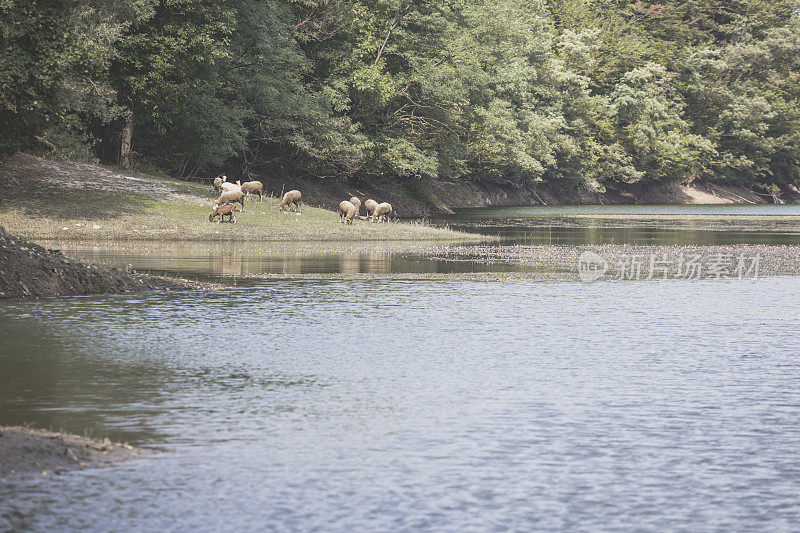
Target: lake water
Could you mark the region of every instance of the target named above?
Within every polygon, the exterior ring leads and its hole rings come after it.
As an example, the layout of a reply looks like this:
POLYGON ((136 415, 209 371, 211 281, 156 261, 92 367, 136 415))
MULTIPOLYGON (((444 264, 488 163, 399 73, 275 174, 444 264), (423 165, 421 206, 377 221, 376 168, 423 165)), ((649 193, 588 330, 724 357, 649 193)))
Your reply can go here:
POLYGON ((559 244, 568 245, 591 244, 653 244, 657 245, 800 244, 800 204, 775 205, 618 205, 503 207, 475 208, 459 209, 456 214, 432 218, 434 222, 448 225, 454 229, 500 236, 514 244, 559 244))
MULTIPOLYGON (((797 332, 800 325, 800 276, 779 276, 754 279, 574 282, 360 279, 249 280, 247 286, 217 291, 106 296, 0 302, 0 424, 34 424, 128 441, 147 450, 143 456, 114 467, 0 482, 0 531, 107 530, 187 531, 236 530, 323 531, 794 531, 800 517, 800 363, 797 332)), ((187 269, 209 278, 232 275, 213 266, 223 250, 201 250, 155 254, 136 250, 141 264, 157 260, 160 270, 187 269)), ((321 256, 333 272, 343 264, 334 252, 311 254, 309 267, 302 266, 304 254, 291 251, 299 270, 318 268, 321 256)), ((137 258, 135 252, 80 248, 97 260, 120 263, 137 258)), ((383 252, 383 272, 399 271, 412 255, 383 252)), ((259 263, 250 249, 250 272, 269 272, 278 252, 259 263)), ((362 258, 350 270, 378 269, 362 258)))

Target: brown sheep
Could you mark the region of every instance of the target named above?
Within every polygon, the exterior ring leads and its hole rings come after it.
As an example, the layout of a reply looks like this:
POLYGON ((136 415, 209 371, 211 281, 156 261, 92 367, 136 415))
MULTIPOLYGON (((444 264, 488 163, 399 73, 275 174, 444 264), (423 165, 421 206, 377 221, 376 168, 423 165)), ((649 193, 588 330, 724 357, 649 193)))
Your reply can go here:
POLYGON ((283 211, 285 207, 291 205, 295 207, 295 210, 298 214, 301 204, 302 204, 300 191, 296 190, 290 190, 284 194, 283 198, 279 206, 279 210, 283 211))
POLYGON ((241 211, 244 212, 244 200, 245 196, 243 192, 238 189, 234 191, 228 191, 222 192, 219 198, 215 202, 215 207, 228 203, 240 203, 242 207, 241 211))
POLYGON ((368 216, 371 217, 378 204, 377 202, 371 199, 369 199, 364 202, 365 209, 367 213, 368 216))
POLYGON ((383 202, 376 207, 372 215, 371 221, 375 222, 377 218, 378 223, 381 219, 385 222, 388 222, 388 218, 392 213, 392 207, 390 203, 383 202))
POLYGON ((256 192, 259 196, 260 203, 263 199, 263 186, 262 182, 258 181, 249 181, 241 185, 241 189, 243 193, 247 196, 251 193, 255 194, 256 192))
POLYGON ((355 205, 349 201, 343 201, 339 203, 338 212, 340 217, 340 221, 347 224, 352 224, 352 218, 356 215, 357 209, 355 205))
POLYGON ((217 223, 223 222, 226 215, 229 217, 228 221, 236 224, 235 211, 236 213, 235 204, 224 204, 226 205, 217 206, 213 212, 209 216, 209 220, 211 223, 215 217, 219 216, 217 223))

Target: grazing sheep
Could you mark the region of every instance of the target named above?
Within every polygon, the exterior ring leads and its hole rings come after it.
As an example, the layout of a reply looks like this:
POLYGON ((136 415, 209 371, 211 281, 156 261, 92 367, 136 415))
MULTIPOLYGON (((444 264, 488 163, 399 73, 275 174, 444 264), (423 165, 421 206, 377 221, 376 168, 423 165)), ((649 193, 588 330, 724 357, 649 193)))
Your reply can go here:
POLYGON ((213 212, 209 216, 209 220, 211 223, 215 217, 219 216, 217 223, 223 222, 226 215, 229 217, 228 221, 236 224, 235 211, 236 213, 235 204, 227 204, 225 205, 217 206, 213 212))
POLYGON ((361 204, 361 200, 358 197, 355 196, 351 197, 349 201, 356 207, 356 216, 358 216, 360 211, 361 204))
POLYGON ((244 200, 245 196, 240 189, 233 191, 226 191, 222 192, 219 198, 215 202, 215 208, 221 205, 228 203, 240 203, 242 207, 241 211, 244 212, 244 200))
POLYGON ((365 209, 367 213, 368 216, 371 217, 378 204, 377 202, 371 199, 369 199, 364 202, 365 209))
POLYGON ((232 183, 225 181, 222 182, 221 187, 225 192, 238 191, 242 189, 238 183, 240 182, 234 183, 232 183))
POLYGON ((383 222, 388 222, 388 218, 392 212, 392 207, 390 203, 383 202, 377 206, 373 212, 371 220, 373 222, 377 221, 380 222, 382 218, 383 222))
POLYGON ((263 199, 263 186, 262 182, 258 181, 249 181, 241 185, 241 189, 245 196, 249 195, 251 193, 258 193, 260 203, 263 199))
POLYGON ((357 209, 355 205, 349 201, 341 201, 338 208, 338 213, 340 217, 340 221, 347 224, 352 224, 352 218, 357 214, 357 209))
POLYGON ((279 210, 283 211, 285 207, 291 205, 295 207, 295 211, 299 214, 300 205, 302 204, 300 191, 296 190, 290 190, 284 194, 283 198, 279 206, 279 210))

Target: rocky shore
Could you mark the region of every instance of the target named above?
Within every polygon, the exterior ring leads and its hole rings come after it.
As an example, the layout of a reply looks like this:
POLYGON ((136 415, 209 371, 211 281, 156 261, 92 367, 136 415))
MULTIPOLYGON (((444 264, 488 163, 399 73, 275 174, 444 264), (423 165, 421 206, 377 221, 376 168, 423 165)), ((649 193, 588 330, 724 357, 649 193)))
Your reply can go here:
POLYGON ((58 248, 50 249, 16 238, 5 231, 0 225, 0 299, 19 298, 36 298, 56 296, 135 292, 141 292, 153 290, 180 290, 200 288, 200 284, 185 280, 158 277, 99 267, 68 259, 58 248))

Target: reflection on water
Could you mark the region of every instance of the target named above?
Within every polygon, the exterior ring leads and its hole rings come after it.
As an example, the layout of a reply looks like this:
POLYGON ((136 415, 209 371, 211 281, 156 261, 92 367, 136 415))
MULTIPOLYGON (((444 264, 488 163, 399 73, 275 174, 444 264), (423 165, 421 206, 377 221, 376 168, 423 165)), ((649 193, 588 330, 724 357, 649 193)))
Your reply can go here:
POLYGON ((47 299, 0 303, 0 422, 10 424, 27 422, 132 441, 153 451, 117 467, 0 483, 0 530, 177 530, 476 531, 499 530, 581 531, 672 530, 711 531, 792 531, 800 514, 797 422, 800 363, 795 346, 800 313, 800 277, 742 281, 668 281, 644 283, 523 283, 371 281, 269 281, 223 291, 47 299))
POLYGON ((288 275, 341 273, 350 274, 437 273, 520 271, 520 265, 490 264, 480 261, 456 262, 440 254, 429 254, 426 246, 415 246, 411 252, 408 245, 388 246, 378 251, 343 251, 334 246, 324 251, 309 250, 304 246, 296 247, 277 245, 263 249, 258 245, 170 243, 139 243, 117 244, 108 247, 52 242, 48 246, 58 245, 71 257, 118 268, 131 268, 141 272, 173 274, 188 278, 211 280, 221 276, 231 278, 269 274, 284 274, 288 275))
POLYGON ((449 225, 452 229, 504 237, 507 242, 518 244, 558 244, 569 245, 592 244, 716 245, 751 244, 800 244, 800 205, 689 205, 667 206, 624 205, 620 206, 552 206, 475 208, 458 210, 456 214, 436 217, 431 220, 435 223, 449 225))
POLYGON ((684 216, 779 216, 800 216, 800 204, 703 204, 681 205, 649 205, 570 205, 503 207, 464 208, 456 210, 456 216, 475 219, 508 218, 519 218, 545 216, 579 216, 596 215, 600 216, 623 215, 684 216))
MULTIPOLYGON (((800 210, 800 206, 772 205, 768 206, 571 206, 516 208, 487 208, 464 210, 455 215, 435 218, 434 222, 465 231, 482 233, 502 237, 492 244, 496 247, 518 245, 531 247, 541 245, 569 246, 594 245, 727 246, 747 244, 760 245, 800 245, 800 217, 789 216, 800 210), (677 214, 682 216, 663 219, 608 217, 617 212, 626 215, 644 213, 655 216, 677 214), (709 213, 736 214, 738 218, 687 218, 683 216, 709 213), (780 217, 764 217, 764 213, 780 214, 780 217), (583 217, 587 215, 602 215, 606 218, 583 217)), ((61 246, 71 256, 116 267, 199 278, 255 276, 262 274, 436 274, 475 272, 527 272, 531 266, 505 262, 465 261, 469 254, 461 254, 458 261, 441 252, 442 242, 398 243, 334 243, 320 244, 298 243, 203 243, 131 241, 107 247, 58 242, 46 243, 61 246)))

